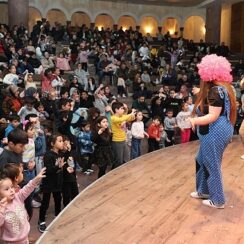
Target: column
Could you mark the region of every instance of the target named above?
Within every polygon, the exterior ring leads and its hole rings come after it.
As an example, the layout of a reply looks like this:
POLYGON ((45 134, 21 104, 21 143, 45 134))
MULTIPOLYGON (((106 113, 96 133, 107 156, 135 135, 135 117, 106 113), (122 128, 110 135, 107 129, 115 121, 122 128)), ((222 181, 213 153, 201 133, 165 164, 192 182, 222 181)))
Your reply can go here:
POLYGON ((241 3, 234 4, 232 5, 231 16, 231 50, 236 52, 240 52, 243 53, 244 51, 244 2, 239 2, 241 3))
POLYGON ((214 2, 209 5, 206 9, 206 35, 205 39, 207 43, 213 43, 220 44, 220 39, 221 21, 221 0, 215 0, 214 2))
POLYGON ((8 9, 9 23, 10 27, 14 27, 12 26, 17 25, 23 24, 26 28, 28 28, 29 10, 29 0, 8 0, 8 9))

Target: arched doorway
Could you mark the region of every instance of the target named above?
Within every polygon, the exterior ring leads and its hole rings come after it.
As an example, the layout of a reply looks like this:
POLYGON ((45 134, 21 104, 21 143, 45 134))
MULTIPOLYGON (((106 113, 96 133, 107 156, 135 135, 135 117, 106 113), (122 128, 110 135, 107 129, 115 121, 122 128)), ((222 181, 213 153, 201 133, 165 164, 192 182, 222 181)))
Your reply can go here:
POLYGON ((50 10, 49 10, 46 17, 48 21, 49 21, 51 26, 54 26, 55 22, 58 23, 60 23, 62 25, 66 25, 66 23, 67 19, 65 15, 61 10, 57 9, 52 9, 50 10))
POLYGON ((109 28, 112 29, 114 24, 114 20, 113 19, 110 15, 106 14, 100 14, 96 17, 95 22, 95 26, 99 28, 97 29, 101 30, 102 26, 105 29, 109 28))
POLYGON ((156 36, 156 34, 158 31, 158 24, 157 20, 154 17, 148 16, 144 17, 143 17, 141 21, 140 28, 141 31, 143 35, 146 35, 148 33, 153 36, 156 36))
POLYGON ((195 42, 199 42, 201 39, 205 40, 205 31, 206 33, 205 26, 205 22, 203 18, 199 16, 190 16, 185 22, 183 36, 185 39, 192 40, 195 42))
POLYGON ((168 32, 170 33, 171 37, 178 37, 179 33, 179 25, 177 19, 173 17, 169 17, 165 19, 163 23, 163 34, 166 34, 168 32))
POLYGON ((39 10, 33 7, 29 7, 29 19, 28 23, 29 31, 32 31, 33 27, 36 23, 37 21, 42 19, 41 12, 40 14, 39 10))
POLYGON ((123 15, 125 16, 121 16, 119 19, 118 24, 118 28, 121 28, 121 26, 123 30, 129 29, 131 26, 134 31, 136 27, 136 22, 134 18, 128 15, 123 15))
POLYGON ((91 27, 90 26, 91 21, 89 17, 86 13, 82 12, 76 12, 72 14, 71 21, 71 25, 74 26, 79 26, 86 25, 87 27, 91 27))

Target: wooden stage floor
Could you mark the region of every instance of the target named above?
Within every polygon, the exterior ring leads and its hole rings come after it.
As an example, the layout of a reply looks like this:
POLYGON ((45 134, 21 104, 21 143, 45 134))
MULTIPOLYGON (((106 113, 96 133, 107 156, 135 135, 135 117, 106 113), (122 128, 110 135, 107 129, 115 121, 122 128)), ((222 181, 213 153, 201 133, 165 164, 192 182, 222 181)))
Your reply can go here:
POLYGON ((223 164, 223 172, 224 188, 227 200, 225 209, 212 209, 202 205, 200 200, 190 198, 189 193, 195 189, 195 156, 198 146, 198 142, 194 142, 183 145, 179 145, 147 154, 112 171, 85 189, 55 220, 48 228, 37 243, 63 243, 102 244, 157 244, 168 243, 177 244, 183 243, 200 244, 204 243, 213 244, 223 243, 227 244, 244 243, 244 161, 239 158, 244 152, 241 138, 236 136, 228 147, 224 155, 223 164))

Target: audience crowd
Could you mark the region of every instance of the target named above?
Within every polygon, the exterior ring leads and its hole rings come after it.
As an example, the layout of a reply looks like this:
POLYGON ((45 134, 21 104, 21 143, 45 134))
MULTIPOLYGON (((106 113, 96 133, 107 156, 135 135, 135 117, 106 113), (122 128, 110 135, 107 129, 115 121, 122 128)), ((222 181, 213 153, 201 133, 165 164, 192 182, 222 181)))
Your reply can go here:
MULTIPOLYGON (((44 232, 46 228, 45 220, 51 194, 54 198, 56 216, 61 212, 63 200, 64 208, 78 193, 76 173, 81 172, 86 175, 93 174, 95 164, 98 168, 98 177, 103 176, 109 167, 113 169, 141 155, 142 141, 147 143, 149 152, 180 143, 184 143, 197 139, 196 133, 191 129, 191 125, 188 121, 194 106, 194 88, 199 86, 200 80, 196 66, 204 55, 214 53, 228 58, 230 54, 228 47, 222 44, 187 41, 182 38, 172 38, 168 32, 164 35, 160 33, 154 38, 149 34, 143 36, 138 29, 116 30, 81 27, 63 26, 57 23, 52 28, 48 21, 38 21, 30 33, 24 26, 15 26, 11 29, 6 25, 0 25, 0 68, 1 82, 0 135, 1 141, 0 168, 6 175, 11 164, 19 165, 17 176, 23 171, 24 180, 12 185, 23 188, 37 176, 38 182, 43 176, 43 167, 46 167, 46 177, 42 179, 42 183, 25 199, 25 207, 30 219, 32 215, 32 207, 40 207, 40 212, 38 225, 40 232, 44 232)), ((244 65, 241 59, 233 68, 234 83, 232 88, 236 90, 237 116, 235 134, 238 134, 243 118, 244 65)), ((3 230, 1 238, 7 241, 19 241, 17 234, 13 240, 3 230)), ((5 212, 4 207, 0 206, 0 213, 5 212)))

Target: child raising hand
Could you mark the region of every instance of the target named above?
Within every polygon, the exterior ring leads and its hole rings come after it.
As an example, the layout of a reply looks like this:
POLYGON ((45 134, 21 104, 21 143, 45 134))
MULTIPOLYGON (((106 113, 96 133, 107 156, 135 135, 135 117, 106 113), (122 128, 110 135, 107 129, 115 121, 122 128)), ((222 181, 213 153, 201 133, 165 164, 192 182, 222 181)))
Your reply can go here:
POLYGON ((30 229, 30 225, 28 220, 28 216, 24 205, 24 201, 34 190, 40 182, 45 176, 46 168, 43 168, 38 175, 25 186, 16 193, 15 192, 14 185, 12 181, 8 176, 8 170, 6 169, 1 172, 0 177, 0 220, 1 234, 0 239, 4 241, 10 243, 8 242, 28 243, 28 236, 30 229))

